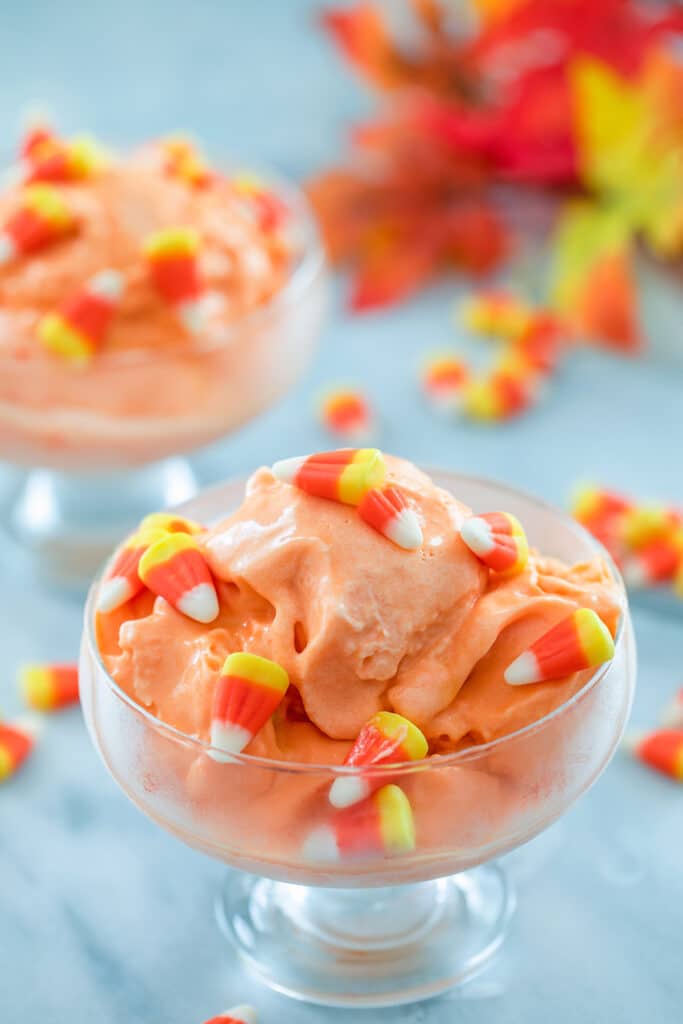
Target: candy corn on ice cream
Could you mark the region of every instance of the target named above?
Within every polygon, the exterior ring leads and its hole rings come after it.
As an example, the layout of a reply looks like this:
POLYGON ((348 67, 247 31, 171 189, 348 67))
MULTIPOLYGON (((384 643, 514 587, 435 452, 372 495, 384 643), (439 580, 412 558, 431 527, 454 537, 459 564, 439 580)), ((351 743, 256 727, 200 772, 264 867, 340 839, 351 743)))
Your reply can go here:
POLYGON ((209 167, 193 143, 181 138, 162 139, 121 156, 88 139, 65 139, 42 127, 30 132, 0 194, 0 454, 9 461, 49 465, 75 470, 141 463, 212 440, 254 415, 282 393, 302 368, 321 313, 321 296, 297 295, 296 303, 283 300, 311 242, 303 239, 302 210, 290 208, 275 188, 258 179, 209 167))
MULTIPOLYGON (((339 862, 363 852, 398 856, 464 827, 473 810, 490 828, 510 814, 530 767, 510 756, 492 754, 486 772, 462 766, 451 772, 416 772, 401 785, 394 765, 446 765, 449 753, 475 749, 539 721, 579 692, 600 665, 611 660, 621 611, 618 584, 601 559, 568 566, 532 549, 520 521, 502 509, 469 509, 412 465, 372 449, 350 449, 283 461, 250 477, 242 505, 222 521, 198 532, 196 522, 164 536, 159 523, 143 524, 122 552, 134 551, 140 561, 136 583, 111 585, 123 562, 115 554, 97 593, 96 634, 102 660, 116 684, 139 705, 172 727, 205 742, 204 753, 169 763, 160 748, 158 772, 170 772, 192 810, 221 831, 239 805, 241 842, 265 828, 272 837, 271 856, 280 844, 314 861, 339 862), (238 759, 243 752, 269 763, 352 766, 358 770, 326 784, 314 775, 256 780, 238 759), (146 564, 154 567, 154 582, 145 571, 146 564)), ((536 748, 537 771, 549 778, 562 746, 555 734, 536 748)))

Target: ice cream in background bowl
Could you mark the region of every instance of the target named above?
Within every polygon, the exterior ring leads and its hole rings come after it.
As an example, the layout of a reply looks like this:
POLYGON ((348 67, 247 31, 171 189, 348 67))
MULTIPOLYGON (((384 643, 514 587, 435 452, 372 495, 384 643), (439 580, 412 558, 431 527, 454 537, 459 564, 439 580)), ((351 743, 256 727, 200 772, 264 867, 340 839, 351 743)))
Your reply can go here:
POLYGON ((599 545, 564 514, 504 486, 443 471, 429 475, 409 463, 371 449, 350 449, 282 462, 206 492, 168 517, 149 517, 111 559, 87 604, 81 666, 82 702, 93 741, 118 784, 143 811, 185 842, 250 874, 231 874, 219 901, 219 918, 238 951, 267 983, 304 999, 345 1006, 396 1004, 435 994, 473 975, 501 945, 513 905, 509 884, 496 859, 553 823, 605 768, 622 733, 633 695, 635 655, 627 602, 619 575, 599 545))
POLYGON ((117 534, 147 510, 190 495, 195 484, 187 463, 165 461, 221 438, 267 408, 291 388, 308 363, 324 317, 324 259, 306 202, 295 188, 268 174, 255 175, 209 164, 195 144, 181 136, 155 140, 122 155, 88 138, 60 138, 47 128, 36 128, 25 137, 18 162, 8 171, 0 197, 0 456, 8 463, 34 469, 10 518, 16 534, 40 549, 42 559, 64 560, 65 574, 90 575, 117 534))

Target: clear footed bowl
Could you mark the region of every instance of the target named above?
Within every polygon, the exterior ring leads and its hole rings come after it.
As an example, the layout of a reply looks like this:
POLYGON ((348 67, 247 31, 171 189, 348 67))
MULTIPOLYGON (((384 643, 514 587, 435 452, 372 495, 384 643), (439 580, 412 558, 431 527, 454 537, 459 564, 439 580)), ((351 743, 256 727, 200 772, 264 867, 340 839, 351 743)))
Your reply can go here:
MULTIPOLYGON (((596 780, 609 761, 622 734, 633 697, 636 662, 632 626, 621 578, 611 567, 624 602, 613 661, 599 669, 581 691, 541 721, 491 743, 418 763, 374 769, 373 778, 398 786, 409 799, 415 817, 416 847, 399 855, 330 856, 329 827, 335 816, 326 794, 337 779, 356 778, 358 769, 294 764, 238 755, 225 765, 212 759, 208 745, 160 722, 121 691, 105 669, 94 640, 95 584, 87 602, 81 657, 81 699, 91 738, 114 779, 143 812, 182 841, 231 866, 217 903, 219 923, 238 953, 266 984, 296 998, 322 1004, 352 1007, 395 1005, 431 997, 470 978, 487 964, 503 941, 515 902, 510 883, 496 859, 548 828, 596 780)), ((488 481, 437 470, 432 477, 474 509, 504 508, 523 520, 532 545, 571 563, 606 555, 595 540, 565 514, 530 497, 488 481)), ((205 492, 181 508, 185 515, 209 523, 223 517, 241 502, 243 483, 235 480, 205 492)))
POLYGON ((310 208, 300 190, 265 171, 262 177, 288 208, 287 236, 294 255, 289 279, 267 304, 230 323, 205 332, 201 344, 180 348, 101 352, 83 374, 54 360, 34 364, 8 352, 0 354, 0 460, 29 471, 11 502, 5 503, 1 514, 10 533, 35 556, 34 565, 41 575, 62 586, 84 589, 120 535, 148 512, 189 499, 199 489, 190 464, 182 455, 228 435, 272 405, 294 386, 311 359, 326 313, 327 273, 323 250, 310 208))

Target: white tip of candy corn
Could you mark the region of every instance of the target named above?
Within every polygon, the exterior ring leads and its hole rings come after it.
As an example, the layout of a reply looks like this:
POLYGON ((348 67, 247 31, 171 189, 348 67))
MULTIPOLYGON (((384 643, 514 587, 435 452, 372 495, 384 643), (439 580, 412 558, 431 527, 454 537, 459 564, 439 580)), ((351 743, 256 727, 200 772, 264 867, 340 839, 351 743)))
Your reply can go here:
POLYGON ((336 809, 343 809, 353 805, 366 798, 369 794, 369 787, 367 781, 361 777, 353 777, 341 777, 335 780, 329 790, 329 801, 336 809))
POLYGON ((231 724, 222 724, 217 722, 212 725, 210 737, 211 747, 216 748, 208 753, 217 763, 226 763, 230 761, 232 755, 241 753, 248 744, 252 738, 252 734, 240 726, 231 724))
POLYGON ((402 510, 398 516, 387 526, 387 536, 395 544, 406 550, 417 550, 423 544, 423 535, 419 520, 415 512, 407 508, 402 510))
POLYGON ((116 609, 129 600, 132 594, 132 589, 129 581, 123 577, 115 577, 105 581, 101 584, 97 602, 97 610, 104 613, 108 613, 116 609))
POLYGON ((291 483, 295 478, 302 466, 307 460, 308 456, 299 456, 277 461, 273 466, 271 470, 274 476, 282 482, 291 483))
POLYGON ((334 863, 340 859, 339 851, 334 833, 331 827, 323 825, 313 830, 304 841, 302 848, 302 854, 305 859, 311 862, 324 863, 334 863))
POLYGON ((16 254, 16 249, 10 237, 6 234, 0 234, 0 265, 4 265, 12 260, 16 254))
POLYGON ((490 526, 483 517, 473 516, 465 520, 461 528, 460 533, 464 542, 473 553, 481 557, 487 555, 492 550, 494 543, 490 526))
POLYGON ((121 274, 117 271, 113 269, 106 269, 97 273, 90 281, 88 287, 89 291, 105 299, 115 302, 120 298, 123 288, 123 279, 121 274))
POLYGON ((624 750, 631 755, 636 756, 639 748, 648 734, 646 730, 629 730, 622 739, 621 745, 624 750))
POLYGON ((621 568, 621 572, 624 580, 628 587, 635 589, 639 589, 649 584, 645 570, 641 562, 637 559, 628 558, 623 561, 621 568))
POLYGON ((539 668, 537 660, 534 654, 530 651, 526 651, 513 661, 504 672, 505 681, 509 684, 514 686, 531 684, 539 680, 539 668))
POLYGON ((12 719, 8 724, 24 733, 34 741, 38 739, 43 732, 45 727, 45 721, 42 716, 28 712, 26 712, 12 719))
POLYGON ((206 308, 202 300, 199 299, 195 301, 189 301, 178 307, 178 314, 185 328, 189 333, 194 334, 200 333, 204 326, 206 318, 206 308))
POLYGON ((666 708, 660 717, 660 723, 662 727, 672 729, 683 729, 683 700, 679 694, 666 708))
POLYGON ((240 1024, 257 1024, 257 1014, 254 1007, 246 1004, 241 1004, 230 1009, 224 1012, 224 1016, 226 1016, 240 1022, 240 1024))
POLYGON ((207 624, 213 622, 219 613, 219 604, 215 589, 211 583, 200 583, 183 595, 177 603, 177 609, 185 615, 200 623, 207 624))

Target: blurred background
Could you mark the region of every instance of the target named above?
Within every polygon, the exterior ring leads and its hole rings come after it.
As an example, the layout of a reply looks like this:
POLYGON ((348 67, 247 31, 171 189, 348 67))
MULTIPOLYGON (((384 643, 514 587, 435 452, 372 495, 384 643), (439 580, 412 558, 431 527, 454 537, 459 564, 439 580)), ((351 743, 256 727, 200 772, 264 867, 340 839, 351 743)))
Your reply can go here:
MULTIPOLYGON (((0 9, 2 57, 0 113, 7 153, 14 151, 27 117, 39 110, 66 135, 87 131, 116 147, 179 131, 199 138, 213 162, 274 169, 302 184, 313 179, 328 234, 350 219, 357 188, 365 187, 366 239, 402 209, 415 182, 399 187, 389 214, 375 193, 388 194, 387 154, 399 152, 404 176, 415 126, 436 131, 434 178, 441 182, 444 139, 458 138, 460 191, 499 216, 505 255, 484 257, 484 278, 460 273, 469 256, 442 251, 381 302, 357 302, 364 241, 352 240, 332 281, 331 307, 314 361, 292 393, 238 432, 189 456, 200 486, 297 453, 336 447, 316 404, 322 391, 342 385, 362 392, 374 414, 373 441, 413 461, 499 478, 566 507, 576 481, 587 479, 666 508, 683 506, 683 401, 679 229, 683 224, 683 188, 677 138, 683 150, 683 87, 674 72, 643 79, 652 51, 680 52, 683 20, 678 4, 638 6, 646 23, 662 15, 661 32, 613 20, 635 5, 606 0, 528 4, 534 13, 476 58, 500 90, 485 121, 463 116, 474 58, 444 57, 444 32, 478 31, 467 3, 445 3, 447 22, 430 28, 431 4, 381 2, 396 50, 388 51, 373 19, 322 24, 323 4, 301 0, 242 2, 25 2, 0 9), (428 354, 443 349, 485 376, 494 350, 469 327, 463 306, 476 291, 500 287, 561 323, 562 359, 557 371, 533 375, 533 395, 516 414, 489 421, 455 401, 452 416, 436 416, 420 376, 428 354), (594 137, 570 121, 580 143, 568 172, 561 144, 534 148, 534 126, 521 124, 519 111, 538 101, 537 142, 558 128, 560 101, 544 79, 508 110, 500 97, 517 95, 499 68, 552 52, 559 29, 543 20, 561 8, 576 32, 578 51, 608 66, 606 78, 587 75, 582 96, 599 128, 594 137), (348 131, 360 122, 394 126, 358 157, 348 131), (334 167, 352 168, 359 178, 339 193, 320 185, 320 176, 334 167), (429 102, 417 111, 397 98, 425 70, 429 102), (576 289, 554 304, 548 268, 559 260, 576 289), (580 242, 557 241, 558 223, 585 196, 593 197, 566 226, 580 242), (529 142, 519 153, 492 143, 502 134, 529 142), (595 310, 594 279, 607 307, 589 322, 578 315, 595 310), (604 239, 619 272, 603 277, 604 239), (653 106, 635 109, 632 96, 648 94, 653 106), (396 63, 397 52, 412 56, 407 68, 396 63), (654 109, 668 114, 653 127, 654 109)), ((347 1014, 296 1005, 257 988, 207 921, 213 889, 222 869, 172 841, 134 810, 100 769, 77 716, 70 714, 45 736, 39 758, 0 795, 0 1021, 60 1024, 96 1016, 100 1024, 191 1023, 244 998, 260 1003, 264 1021, 342 1022, 347 1014)), ((677 1024, 683 999, 679 947, 683 885, 678 854, 683 838, 680 792, 618 757, 596 789, 515 866, 525 894, 508 949, 497 966, 456 995, 420 1007, 366 1014, 368 1022, 513 1024, 519 1021, 638 1021, 646 1014, 658 1024, 677 1024)), ((12 677, 22 661, 76 659, 81 617, 79 600, 38 586, 28 572, 25 554, 7 537, 0 550, 6 585, 0 597, 0 619, 6 671, 0 682, 0 708, 9 715, 20 708, 12 677)), ((634 719, 647 726, 681 681, 681 618, 669 583, 655 595, 634 595, 641 670, 634 719)), ((24 471, 7 466, 1 479, 7 509, 21 487, 24 471)), ((434 197, 443 195, 431 177, 426 191, 432 226, 445 216, 434 197)), ((488 222, 454 222, 474 244, 488 222)), ((414 220, 398 234, 414 249, 414 220)), ((483 5, 478 14, 495 22, 497 5, 483 5)), ((415 175, 426 165, 416 144, 415 175)))

